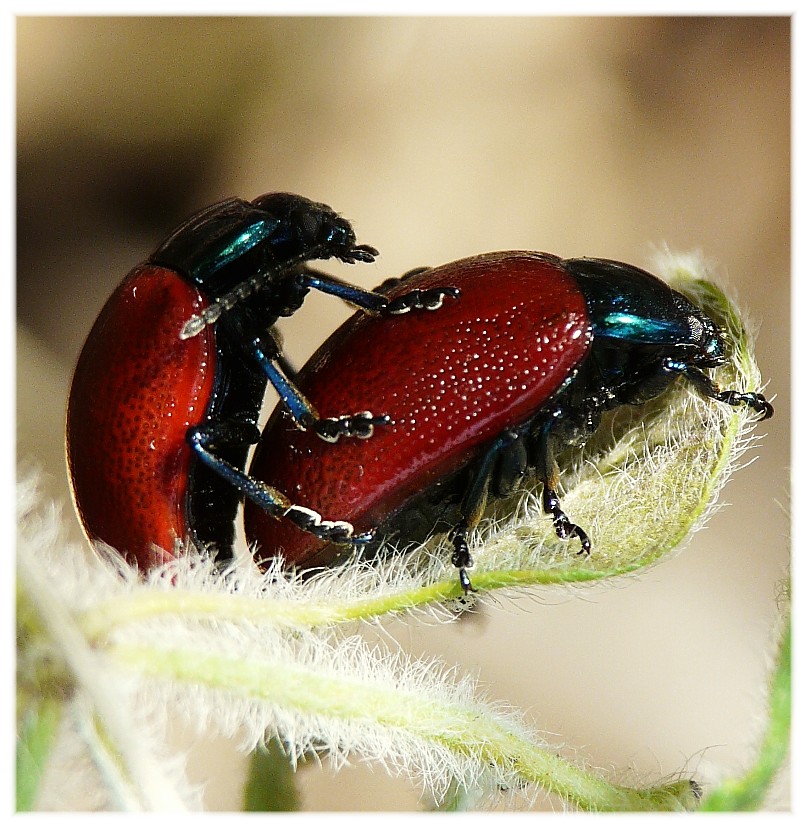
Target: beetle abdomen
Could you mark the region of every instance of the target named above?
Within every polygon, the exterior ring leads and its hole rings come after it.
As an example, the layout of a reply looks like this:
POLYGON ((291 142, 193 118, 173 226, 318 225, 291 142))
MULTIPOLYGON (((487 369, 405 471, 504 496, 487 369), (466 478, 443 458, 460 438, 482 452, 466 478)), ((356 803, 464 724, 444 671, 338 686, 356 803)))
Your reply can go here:
POLYGON ((185 437, 188 426, 203 419, 213 391, 216 353, 212 327, 193 338, 181 341, 178 334, 187 320, 208 304, 198 289, 167 268, 145 264, 134 269, 110 297, 95 324, 75 370, 67 413, 68 462, 77 509, 89 538, 103 539, 145 570, 171 557, 176 539, 183 540, 186 534, 184 499, 191 455, 185 437), (165 554, 153 550, 152 543, 164 550, 165 554))

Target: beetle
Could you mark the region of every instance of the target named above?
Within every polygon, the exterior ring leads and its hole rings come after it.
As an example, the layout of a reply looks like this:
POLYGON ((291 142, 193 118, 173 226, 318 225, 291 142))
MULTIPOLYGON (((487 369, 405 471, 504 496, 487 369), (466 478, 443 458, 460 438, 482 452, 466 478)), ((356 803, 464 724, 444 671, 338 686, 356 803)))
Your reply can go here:
MULTIPOLYGON (((542 505, 560 539, 577 538, 583 553, 590 553, 591 543, 584 529, 571 521, 560 505, 556 451, 564 445, 583 440, 596 429, 605 410, 641 403, 658 395, 679 376, 705 396, 733 406, 746 405, 766 419, 774 410, 762 394, 719 389, 704 371, 725 363, 725 342, 714 321, 685 297, 648 272, 618 261, 592 258, 563 259, 546 253, 515 251, 486 254, 415 272, 410 278, 383 288, 392 297, 412 288, 427 290, 440 283, 456 285, 462 294, 435 319, 417 317, 404 325, 401 319, 353 316, 315 353, 296 378, 304 392, 323 411, 339 410, 350 404, 385 410, 393 422, 369 440, 324 449, 314 438, 289 425, 287 414, 275 410, 259 442, 249 472, 256 480, 270 480, 315 514, 336 514, 350 523, 355 538, 368 545, 367 535, 413 541, 436 531, 448 531, 462 589, 473 589, 466 570, 473 564, 466 537, 482 516, 488 496, 503 497, 529 472, 542 483, 542 505)), ((329 543, 287 520, 278 520, 247 502, 245 512, 246 535, 259 557, 283 556, 287 564, 303 569, 330 564, 350 551, 350 545, 329 543)))
MULTIPOLYGON (((108 543, 143 570, 179 554, 186 538, 226 559, 231 553, 235 515, 244 492, 270 507, 283 496, 268 486, 242 482, 248 448, 259 439, 257 420, 267 382, 271 382, 296 425, 326 442, 343 437, 366 438, 389 417, 364 411, 322 417, 299 390, 272 328, 278 318, 296 312, 310 288, 334 295, 369 313, 392 314, 439 307, 452 288, 406 291, 392 298, 348 284, 311 268, 310 260, 335 258, 347 263, 373 262, 378 250, 357 243, 351 224, 327 206, 292 193, 268 193, 250 201, 232 197, 198 211, 174 230, 145 262, 135 267, 108 299, 86 340, 75 369, 68 402, 66 433, 67 460, 75 505, 88 538, 108 543)), ((344 526, 321 526, 320 536, 344 538, 344 526)))

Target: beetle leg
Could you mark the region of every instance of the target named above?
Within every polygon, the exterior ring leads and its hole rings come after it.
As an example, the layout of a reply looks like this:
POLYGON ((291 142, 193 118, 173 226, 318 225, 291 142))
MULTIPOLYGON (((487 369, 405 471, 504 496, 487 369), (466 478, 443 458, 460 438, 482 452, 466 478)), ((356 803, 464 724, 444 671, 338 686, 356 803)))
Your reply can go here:
POLYGON ((282 373, 290 382, 294 381, 299 371, 289 360, 283 351, 279 351, 275 358, 275 362, 282 373))
POLYGON ((560 539, 569 539, 576 536, 581 542, 581 548, 578 554, 590 555, 591 549, 591 543, 585 531, 577 525, 572 523, 561 508, 559 498, 550 480, 544 483, 543 498, 543 510, 552 515, 555 532, 560 539))
POLYGON ((297 276, 297 281, 307 289, 314 289, 326 294, 335 296, 361 309, 374 313, 380 313, 389 301, 385 297, 377 293, 357 286, 309 267, 304 267, 297 276))
POLYGON ((732 406, 746 405, 761 415, 760 421, 770 418, 774 412, 773 407, 761 393, 743 392, 735 390, 720 390, 716 384, 704 373, 699 369, 684 362, 673 358, 666 358, 662 364, 661 369, 667 373, 682 375, 696 387, 699 392, 708 397, 732 406))
POLYGON ((457 568, 460 584, 465 594, 471 591, 475 591, 466 570, 474 565, 467 541, 467 535, 472 527, 469 519, 463 516, 459 523, 451 530, 448 536, 454 548, 451 558, 452 565, 457 568))
POLYGON ((236 423, 228 422, 210 422, 191 427, 186 434, 187 441, 199 460, 222 477, 243 494, 274 516, 281 516, 282 512, 289 504, 287 498, 275 489, 251 478, 233 465, 217 455, 216 451, 234 444, 253 444, 259 441, 260 431, 254 423, 241 422, 236 423))
POLYGON ((551 515, 556 534, 561 539, 569 539, 577 536, 581 543, 581 548, 578 554, 590 555, 591 549, 591 543, 585 531, 577 525, 572 523, 562 509, 559 497, 556 490, 559 483, 559 470, 553 456, 550 443, 552 426, 556 423, 554 419, 550 418, 543 423, 537 434, 536 471, 543 484, 542 504, 544 512, 551 515))
POLYGON ((419 309, 436 310, 442 306, 445 297, 459 298, 460 290, 454 287, 437 287, 423 290, 415 289, 393 299, 389 298, 377 291, 368 291, 334 277, 306 267, 298 276, 305 287, 336 296, 353 305, 369 312, 396 315, 419 309))
POLYGON ((379 425, 389 425, 392 421, 388 415, 375 416, 369 411, 363 411, 352 414, 329 417, 321 417, 312 404, 292 381, 286 377, 281 369, 277 358, 268 357, 262 350, 256 350, 256 356, 272 385, 277 391, 296 424, 303 430, 311 430, 325 441, 335 443, 342 436, 346 437, 366 439, 373 435, 375 427, 379 425))
POLYGON ((387 415, 376 416, 367 411, 332 417, 321 417, 312 404, 288 376, 286 370, 288 363, 284 360, 273 330, 265 331, 257 331, 257 325, 244 321, 240 332, 245 333, 246 325, 250 326, 252 331, 248 339, 244 338, 251 352, 294 420, 295 424, 303 430, 311 430, 327 442, 336 442, 341 436, 365 439, 371 437, 376 426, 391 424, 391 418, 387 415))
POLYGON ((512 440, 499 452, 495 468, 490 483, 492 495, 499 499, 509 496, 515 489, 526 475, 528 468, 528 454, 523 434, 517 433, 512 440))
POLYGON ((460 508, 461 518, 448 535, 454 547, 451 559, 453 565, 459 569, 459 580, 465 594, 475 591, 466 570, 474 565, 467 541, 467 536, 478 524, 485 510, 491 482, 493 478, 497 463, 503 452, 507 450, 518 437, 515 431, 506 431, 496 439, 484 455, 464 496, 460 508))
POLYGON ((277 489, 249 476, 216 454, 216 450, 236 444, 255 444, 260 438, 260 431, 252 422, 238 421, 211 422, 189 428, 186 435, 187 440, 199 460, 226 480, 236 489, 273 517, 287 517, 299 527, 321 539, 333 542, 360 545, 370 542, 374 532, 355 534, 352 524, 342 520, 332 521, 326 520, 315 511, 293 503, 277 489))
POLYGON ((270 382, 277 391, 296 424, 303 430, 311 430, 325 441, 336 443, 341 436, 365 439, 372 437, 375 426, 391 424, 392 420, 388 415, 375 416, 369 411, 365 411, 333 417, 321 417, 310 402, 291 380, 287 378, 281 369, 277 358, 270 358, 262 350, 257 350, 255 354, 270 382))

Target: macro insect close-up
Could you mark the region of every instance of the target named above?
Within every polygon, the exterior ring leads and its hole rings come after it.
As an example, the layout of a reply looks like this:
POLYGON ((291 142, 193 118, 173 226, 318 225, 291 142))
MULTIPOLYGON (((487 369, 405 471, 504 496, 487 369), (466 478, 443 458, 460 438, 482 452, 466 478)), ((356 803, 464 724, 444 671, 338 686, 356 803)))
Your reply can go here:
POLYGON ((791 19, 783 17, 455 17, 435 16, 16 17, 16 290, 16 577, 17 811, 727 811, 788 809, 790 516, 790 291, 791 19))
POLYGON ((234 198, 201 211, 177 228, 147 261, 129 275, 104 308, 79 358, 68 407, 67 446, 73 493, 89 538, 107 543, 144 569, 180 554, 188 541, 224 560, 230 558, 237 501, 246 497, 246 534, 260 560, 277 557, 304 569, 329 563, 347 549, 369 547, 378 532, 407 541, 425 540, 439 526, 449 531, 462 589, 471 591, 469 534, 477 525, 489 496, 506 496, 531 471, 542 487, 541 502, 560 539, 578 539, 583 553, 591 554, 590 537, 561 509, 556 448, 591 435, 608 409, 647 402, 680 376, 707 397, 731 405, 747 405, 765 420, 774 410, 762 394, 719 388, 704 371, 725 363, 724 341, 713 320, 650 273, 623 263, 594 258, 564 259, 544 253, 494 252, 435 268, 422 268, 368 292, 301 266, 311 258, 372 261, 377 250, 356 244, 351 227, 327 207, 290 194, 269 194, 249 203, 234 198), (270 331, 279 317, 296 312, 311 286, 365 308, 325 342, 296 380, 270 331), (248 446, 258 442, 257 421, 267 379, 283 400, 262 438, 248 476, 243 471, 248 446), (446 295, 454 303, 435 318, 409 316, 411 310, 440 309, 446 295))

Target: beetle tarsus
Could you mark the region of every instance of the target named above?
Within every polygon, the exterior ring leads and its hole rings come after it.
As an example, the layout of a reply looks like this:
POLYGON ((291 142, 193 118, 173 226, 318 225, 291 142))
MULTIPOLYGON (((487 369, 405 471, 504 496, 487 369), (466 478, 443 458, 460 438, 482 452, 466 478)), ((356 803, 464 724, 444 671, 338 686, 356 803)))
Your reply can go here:
POLYGON ((715 397, 716 399, 732 406, 746 405, 761 415, 759 421, 763 421, 770 418, 774 413, 774 408, 766 399, 762 394, 750 392, 745 393, 733 390, 718 392, 715 397))
POLYGON ((571 523, 567 516, 562 512, 553 516, 553 523, 556 534, 560 539, 567 540, 577 537, 581 543, 581 547, 577 554, 580 555, 590 556, 591 550, 591 543, 585 531, 575 524, 571 523))
POLYGON ((460 525, 451 532, 450 539, 453 544, 454 548, 451 559, 452 564, 459 570, 458 573, 459 581, 465 595, 471 592, 476 592, 472 585, 471 581, 466 569, 473 567, 473 560, 466 539, 466 526, 460 525))
POLYGON ((571 522, 561 507, 558 495, 553 489, 546 485, 543 494, 543 508, 546 513, 551 514, 555 532, 560 539, 566 540, 576 537, 581 541, 581 548, 578 554, 590 555, 592 546, 587 533, 579 526, 571 522))
POLYGON ((388 425, 392 423, 391 417, 387 415, 374 416, 368 410, 351 415, 316 419, 309 426, 319 437, 328 442, 335 443, 341 437, 368 439, 373 435, 375 427, 379 425, 388 425))
POLYGON ((458 298, 461 291, 455 287, 438 287, 422 290, 416 289, 390 300, 382 312, 388 315, 401 315, 417 309, 436 310, 441 307, 445 297, 458 298))
POLYGON ((318 512, 303 506, 291 505, 285 509, 282 516, 286 517, 301 529, 313 535, 322 540, 340 544, 364 545, 374 538, 374 532, 367 532, 360 534, 355 534, 354 526, 349 522, 340 520, 334 521, 324 520, 318 512))

